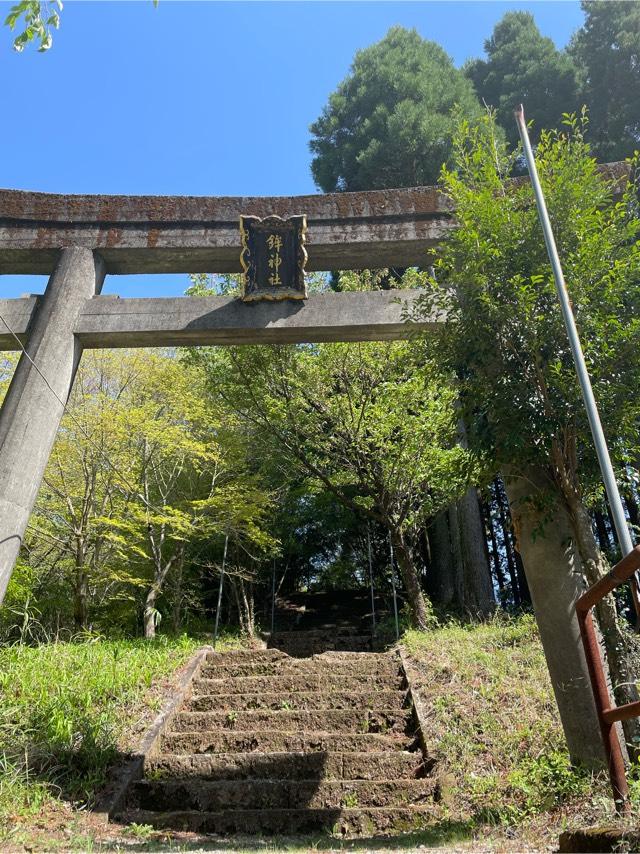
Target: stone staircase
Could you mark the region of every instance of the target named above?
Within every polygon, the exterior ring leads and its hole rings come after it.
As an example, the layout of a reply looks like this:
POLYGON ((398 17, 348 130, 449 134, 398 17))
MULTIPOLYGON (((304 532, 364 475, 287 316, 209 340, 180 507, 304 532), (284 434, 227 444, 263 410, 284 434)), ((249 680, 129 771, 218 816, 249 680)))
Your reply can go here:
POLYGON ((267 637, 268 647, 282 651, 293 657, 303 658, 326 652, 370 652, 374 650, 376 645, 370 634, 364 634, 359 630, 348 627, 335 626, 328 628, 315 629, 307 631, 279 631, 267 637))
MULTIPOLYGON (((191 695, 171 719, 154 752, 145 758, 144 777, 131 785, 121 820, 165 829, 222 834, 247 834, 327 832, 344 836, 392 834, 421 829, 435 813, 438 791, 421 751, 401 663, 396 653, 330 652, 308 658, 293 658, 279 648, 222 654, 210 653, 192 684, 191 695)), ((289 632, 285 639, 298 650, 313 647, 313 639, 293 638, 289 632)))

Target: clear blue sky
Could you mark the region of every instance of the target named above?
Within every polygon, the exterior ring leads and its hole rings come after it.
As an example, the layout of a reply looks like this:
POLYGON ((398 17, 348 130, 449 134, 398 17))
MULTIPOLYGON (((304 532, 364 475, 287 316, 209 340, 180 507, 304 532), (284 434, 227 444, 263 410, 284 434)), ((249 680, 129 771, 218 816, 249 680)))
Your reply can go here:
MULTIPOLYGON (((563 47, 584 19, 578 2, 196 2, 161 0, 156 9, 150 0, 135 2, 90 2, 67 0, 51 51, 42 55, 31 49, 20 55, 13 52, 9 30, 0 28, 1 131, 0 136, 0 187, 64 193, 192 194, 213 195, 299 194, 315 191, 309 168, 308 126, 320 113, 330 93, 346 75, 355 51, 381 39, 393 24, 416 28, 422 36, 442 44, 457 65, 482 53, 484 41, 507 9, 531 10, 542 32, 563 47)), ((187 277, 155 277, 109 277, 105 291, 130 296, 181 294, 187 277)), ((7 297, 42 290, 44 282, 33 277, 1 277, 0 294, 7 297)), ((4 19, 11 2, 0 2, 0 16, 4 19)))

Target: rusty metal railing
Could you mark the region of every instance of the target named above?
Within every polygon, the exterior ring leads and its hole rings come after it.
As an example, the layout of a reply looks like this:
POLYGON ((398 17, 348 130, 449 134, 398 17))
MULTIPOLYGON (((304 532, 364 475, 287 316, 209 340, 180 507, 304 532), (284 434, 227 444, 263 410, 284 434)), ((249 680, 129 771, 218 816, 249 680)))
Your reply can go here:
POLYGON ((620 722, 640 715, 640 700, 616 707, 610 695, 598 640, 593 621, 592 610, 605 596, 630 579, 635 583, 634 573, 640 568, 640 546, 636 546, 605 576, 586 591, 576 603, 576 611, 590 677, 608 765, 608 769, 616 807, 619 812, 626 812, 629 808, 629 791, 623 755, 615 724, 620 722))

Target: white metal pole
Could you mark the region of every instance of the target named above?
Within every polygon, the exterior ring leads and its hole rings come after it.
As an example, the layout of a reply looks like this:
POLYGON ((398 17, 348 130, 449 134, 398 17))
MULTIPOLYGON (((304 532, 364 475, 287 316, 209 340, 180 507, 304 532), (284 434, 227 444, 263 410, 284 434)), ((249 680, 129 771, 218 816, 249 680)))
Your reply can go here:
POLYGON ((213 644, 213 648, 215 649, 217 641, 222 594, 226 560, 228 543, 228 535, 226 535, 224 545, 222 565, 221 570, 219 586, 218 598, 215 622, 213 644))
POLYGON ((271 637, 274 633, 275 619, 275 587, 276 565, 276 560, 274 556, 273 560, 272 575, 272 596, 271 623, 271 637))
POLYGON ((554 237, 536 167, 535 159, 530 142, 523 109, 521 105, 515 112, 516 121, 522 142, 524 154, 533 187, 548 254, 552 267, 557 291, 589 422, 618 540, 624 558, 633 548, 633 541, 629 530, 592 388, 584 358, 554 237))
POLYGON ((394 615, 395 619, 396 639, 399 640, 399 624, 397 604, 396 585, 396 580, 394 564, 394 555, 393 546, 390 533, 389 536, 390 561, 391 573, 391 578, 393 599, 394 615))
POLYGON ((372 617, 372 633, 374 637, 376 634, 376 628, 375 605, 374 590, 371 543, 370 526, 370 522, 367 522, 367 531, 368 553, 369 572, 371 597, 372 617))

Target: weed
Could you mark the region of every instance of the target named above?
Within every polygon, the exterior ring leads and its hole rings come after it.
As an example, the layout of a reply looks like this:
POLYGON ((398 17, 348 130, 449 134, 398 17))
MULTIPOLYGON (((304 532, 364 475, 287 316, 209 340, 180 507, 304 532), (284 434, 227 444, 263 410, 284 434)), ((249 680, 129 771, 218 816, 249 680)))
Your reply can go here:
POLYGON ((344 797, 341 805, 345 808, 356 808, 359 804, 359 800, 357 794, 354 792, 348 792, 344 797))
POLYGON ((232 710, 227 713, 225 721, 227 726, 231 728, 234 726, 237 720, 238 714, 235 710, 232 710))
POLYGON ((602 781, 575 770, 570 765, 533 616, 526 615, 516 618, 498 617, 483 624, 448 622, 427 632, 407 631, 402 640, 423 676, 418 687, 426 706, 431 710, 429 740, 438 744, 442 773, 451 777, 450 795, 443 794, 444 803, 481 823, 494 824, 516 824, 602 790, 602 781))
POLYGON ((135 837, 139 839, 148 839, 154 832, 154 826, 147 824, 132 823, 128 825, 128 831, 135 837))

